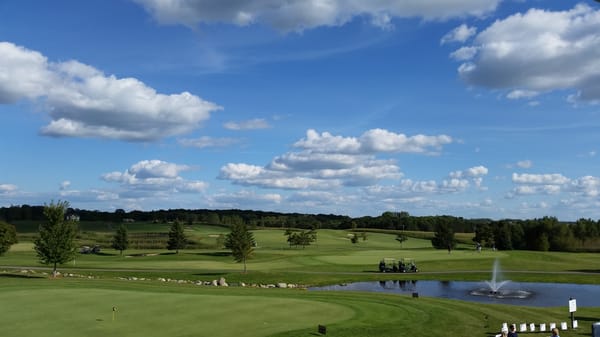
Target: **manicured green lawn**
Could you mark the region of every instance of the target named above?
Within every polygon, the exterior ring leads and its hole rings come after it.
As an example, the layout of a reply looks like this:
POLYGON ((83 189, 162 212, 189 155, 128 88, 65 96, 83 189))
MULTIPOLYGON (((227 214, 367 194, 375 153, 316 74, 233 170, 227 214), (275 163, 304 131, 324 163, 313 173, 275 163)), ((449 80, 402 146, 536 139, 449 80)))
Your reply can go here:
POLYGON ((100 285, 98 281, 80 282, 61 280, 21 280, 19 286, 3 287, 1 291, 3 307, 7 309, 0 317, 2 335, 9 336, 206 336, 266 336, 285 331, 308 328, 316 322, 327 324, 350 319, 354 313, 351 309, 338 304, 280 296, 261 296, 256 292, 233 291, 229 292, 218 292, 186 288, 181 293, 174 287, 167 285, 159 291, 140 284, 135 290, 122 288, 116 283, 100 285), (117 310, 113 317, 113 306, 117 310))
MULTIPOLYGON (((173 336, 241 336, 248 337, 271 336, 315 336, 318 324, 327 325, 327 336, 342 337, 377 336, 444 336, 451 335, 490 336, 496 334, 502 322, 568 322, 566 308, 534 308, 477 304, 460 301, 357 292, 327 292, 296 289, 268 289, 236 287, 222 288, 157 281, 159 277, 176 279, 209 281, 224 276, 230 284, 287 282, 307 285, 330 284, 362 280, 403 279, 469 280, 489 280, 493 262, 498 258, 506 277, 512 280, 588 283, 600 284, 600 254, 485 250, 479 254, 470 246, 464 244, 450 254, 446 251, 432 249, 429 240, 412 238, 400 245, 394 234, 368 233, 367 240, 351 244, 348 231, 318 230, 318 241, 307 247, 289 247, 281 229, 254 230, 257 243, 254 258, 248 261, 249 272, 244 274, 240 264, 235 263, 227 250, 217 249, 182 250, 178 255, 165 249, 127 250, 123 256, 107 247, 98 255, 78 255, 76 260, 60 267, 60 272, 94 276, 92 279, 64 277, 53 279, 43 275, 44 270, 36 270, 37 278, 26 277, 18 269, 40 268, 31 242, 22 242, 11 247, 10 251, 0 258, 0 279, 0 323, 2 336, 173 336), (384 257, 416 259, 421 272, 416 274, 380 274, 376 265, 384 257), (148 278, 143 281, 122 280, 132 276, 148 278), (117 307, 114 321, 112 307, 117 307)), ((577 313, 581 330, 560 332, 562 337, 589 336, 589 324, 600 320, 600 305, 595 308, 580 308, 577 313)), ((185 231, 197 241, 215 243, 219 234, 228 233, 224 227, 193 226, 185 231)), ((545 337, 547 333, 527 333, 521 337, 545 337)))
MULTIPOLYGON (((195 336, 241 336, 248 337, 271 336, 315 336, 318 323, 327 326, 327 336, 342 337, 371 336, 442 336, 461 334, 473 336, 487 336, 495 334, 503 322, 559 322, 568 320, 564 308, 533 308, 477 304, 467 302, 427 298, 412 298, 408 296, 349 292, 328 292, 293 289, 256 289, 236 287, 224 288, 142 281, 67 279, 34 279, 2 276, 0 280, 0 296, 3 310, 0 320, 3 336, 128 336, 168 336, 172 337, 195 336), (117 307, 114 321, 112 307, 117 307)), ((589 336, 589 325, 600 316, 600 308, 581 308, 577 313, 581 329, 562 332, 562 337, 589 336)), ((546 336, 538 333, 524 336, 546 336)))
MULTIPOLYGON (((210 249, 183 250, 177 255, 165 249, 137 250, 127 250, 122 257, 117 251, 104 247, 100 255, 80 255, 73 261, 61 266, 62 271, 77 273, 92 273, 110 277, 124 274, 128 276, 163 277, 209 280, 221 275, 236 282, 259 283, 270 283, 282 281, 312 285, 345 282, 356 280, 378 280, 383 276, 377 272, 378 261, 385 257, 402 258, 413 258, 422 272, 416 275, 393 275, 402 278, 480 280, 489 278, 494 260, 499 258, 502 268, 510 279, 522 281, 546 281, 590 283, 600 283, 600 260, 598 253, 569 253, 514 251, 493 251, 488 249, 478 253, 472 248, 454 250, 450 255, 447 251, 432 249, 429 240, 412 238, 400 245, 393 234, 367 233, 367 239, 354 244, 350 242, 348 231, 318 230, 318 241, 307 247, 289 247, 283 230, 278 229, 254 230, 257 243, 254 256, 248 263, 248 274, 241 274, 242 266, 234 262, 228 250, 210 249), (583 271, 592 273, 576 274, 583 271)), ((22 242, 11 247, 10 251, 0 258, 0 266, 43 267, 38 262, 31 242, 22 242)), ((194 226, 188 230, 202 240, 216 240, 216 236, 227 231, 223 227, 211 226, 194 226)))

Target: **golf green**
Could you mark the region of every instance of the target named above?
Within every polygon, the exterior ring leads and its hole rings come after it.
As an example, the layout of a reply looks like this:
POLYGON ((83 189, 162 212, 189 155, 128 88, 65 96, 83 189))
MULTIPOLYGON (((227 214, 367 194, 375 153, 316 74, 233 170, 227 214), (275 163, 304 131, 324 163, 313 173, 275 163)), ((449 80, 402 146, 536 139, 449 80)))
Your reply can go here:
POLYGON ((309 328, 348 319, 355 313, 351 309, 337 304, 283 297, 267 297, 252 295, 234 295, 220 294, 158 292, 139 290, 118 290, 83 288, 42 288, 2 291, 2 303, 11 304, 11 308, 6 308, 0 318, 3 336, 103 336, 128 336, 167 336, 171 337, 186 336, 266 336, 285 331, 309 328))

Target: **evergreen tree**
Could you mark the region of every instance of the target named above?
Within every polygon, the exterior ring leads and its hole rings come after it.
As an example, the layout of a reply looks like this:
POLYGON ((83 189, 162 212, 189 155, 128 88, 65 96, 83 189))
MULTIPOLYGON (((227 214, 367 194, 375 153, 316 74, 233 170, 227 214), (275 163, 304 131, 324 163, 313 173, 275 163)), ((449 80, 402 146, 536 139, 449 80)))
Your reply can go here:
POLYGON ((225 243, 225 247, 231 250, 234 258, 237 263, 242 262, 244 266, 244 274, 247 269, 247 260, 252 257, 256 243, 252 232, 248 231, 246 225, 242 224, 234 224, 231 228, 231 232, 226 236, 225 243))
POLYGON ((17 236, 15 226, 4 222, 0 221, 0 256, 7 252, 13 244, 18 243, 17 236))
POLYGON ((65 201, 60 201, 56 203, 52 202, 44 207, 44 215, 47 221, 39 227, 39 237, 35 239, 35 250, 41 263, 50 265, 53 265, 53 275, 56 275, 58 264, 62 264, 70 261, 74 259, 76 255, 75 239, 77 234, 77 228, 74 222, 65 219, 65 214, 70 204, 65 201))
POLYGON ((176 250, 177 255, 180 249, 184 249, 186 245, 186 238, 183 225, 178 221, 174 221, 171 227, 168 235, 169 237, 167 244, 167 250, 176 250))
POLYGON ((126 226, 123 224, 121 224, 113 237, 112 246, 115 250, 119 250, 121 255, 122 255, 123 251, 127 249, 129 245, 128 236, 128 232, 126 226))

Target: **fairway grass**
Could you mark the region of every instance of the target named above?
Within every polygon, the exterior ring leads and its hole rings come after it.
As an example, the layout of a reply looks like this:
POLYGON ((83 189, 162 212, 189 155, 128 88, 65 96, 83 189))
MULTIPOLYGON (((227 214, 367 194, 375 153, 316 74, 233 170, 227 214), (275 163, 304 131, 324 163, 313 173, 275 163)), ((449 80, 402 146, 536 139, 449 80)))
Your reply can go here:
MULTIPOLYGON (((413 258, 421 271, 417 274, 385 276, 401 279, 478 280, 489 279, 493 262, 498 259, 504 272, 514 281, 545 281, 600 284, 600 260, 597 253, 577 253, 514 251, 495 251, 487 249, 478 254, 473 247, 454 250, 449 254, 446 250, 432 249, 430 240, 411 238, 399 245, 394 234, 376 233, 367 233, 367 240, 360 239, 355 245, 350 242, 348 230, 318 230, 318 241, 307 247, 289 247, 282 229, 262 229, 254 231, 257 243, 253 257, 248 262, 248 274, 241 274, 242 265, 234 262, 229 251, 221 249, 184 249, 178 254, 164 249, 126 250, 122 257, 118 251, 103 247, 101 254, 78 254, 75 260, 61 266, 59 270, 63 272, 109 276, 168 277, 207 281, 222 276, 235 282, 258 283, 270 283, 283 282, 316 285, 364 280, 377 280, 383 276, 378 271, 378 262, 383 258, 413 258)), ((0 266, 18 268, 41 268, 31 242, 24 241, 13 246, 0 260, 0 266)), ((194 226, 192 230, 200 234, 200 241, 215 240, 214 236, 224 231, 224 227, 206 226, 194 226)))
MULTIPOLYGON (((566 308, 533 308, 499 305, 493 305, 429 298, 412 298, 408 296, 350 292, 309 291, 296 289, 219 288, 168 283, 90 280, 0 277, 0 295, 4 309, 0 319, 3 336, 65 336, 112 337, 165 336, 173 337, 202 336, 212 337, 239 336, 250 337, 285 336, 308 337, 316 335, 318 324, 327 326, 327 336, 339 337, 444 336, 455 334, 474 336, 488 336, 497 333, 502 322, 556 322, 567 321, 566 308)), ((579 308, 577 315, 581 329, 561 332, 562 337, 589 337, 589 326, 600 314, 600 308, 579 308)), ((547 336, 542 333, 525 334, 525 336, 547 336)))

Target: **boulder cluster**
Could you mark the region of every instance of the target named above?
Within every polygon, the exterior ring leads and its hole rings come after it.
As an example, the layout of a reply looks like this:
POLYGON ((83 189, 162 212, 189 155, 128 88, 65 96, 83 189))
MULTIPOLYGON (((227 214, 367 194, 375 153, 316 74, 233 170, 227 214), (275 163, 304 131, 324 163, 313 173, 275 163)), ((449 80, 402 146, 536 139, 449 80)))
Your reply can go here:
MULTIPOLYGON (((199 286, 230 287, 231 286, 262 288, 268 289, 271 288, 300 288, 305 289, 306 287, 301 285, 290 283, 281 282, 265 284, 247 284, 243 282, 237 283, 228 283, 224 277, 208 281, 175 279, 159 277, 155 279, 131 276, 129 277, 119 277, 118 280, 133 281, 151 281, 155 280, 161 282, 165 282, 181 284, 193 284, 199 286)), ((68 273, 63 273, 57 272, 54 277, 61 277, 94 279, 98 278, 97 276, 68 273)), ((23 275, 34 275, 49 276, 50 274, 44 271, 41 272, 30 269, 24 269, 17 272, 23 275)), ((3 270, 2 273, 15 273, 15 270, 3 270)))
MULTIPOLYGON (((224 277, 218 279, 214 279, 210 281, 205 281, 199 280, 195 281, 189 280, 181 280, 165 278, 160 277, 155 280, 162 282, 184 283, 193 284, 200 286, 228 287, 231 286, 247 287, 262 288, 304 288, 306 287, 295 284, 282 282, 270 284, 247 284, 243 282, 237 283, 228 283, 224 277)), ((126 278, 129 280, 140 280, 142 279, 130 278, 126 278)))

